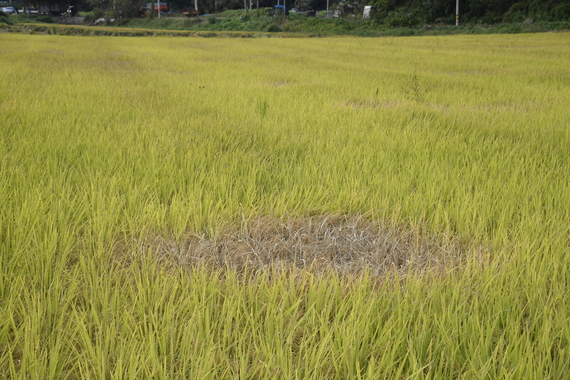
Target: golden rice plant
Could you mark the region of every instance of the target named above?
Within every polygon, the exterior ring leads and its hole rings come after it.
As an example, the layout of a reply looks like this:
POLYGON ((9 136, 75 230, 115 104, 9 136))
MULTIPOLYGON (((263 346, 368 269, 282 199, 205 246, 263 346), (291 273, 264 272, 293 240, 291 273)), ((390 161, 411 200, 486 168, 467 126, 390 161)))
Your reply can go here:
POLYGON ((0 377, 10 379, 396 379, 529 379, 570 377, 569 274, 570 166, 568 105, 570 101, 568 33, 397 38, 248 39, 81 37, 0 34, 0 377))

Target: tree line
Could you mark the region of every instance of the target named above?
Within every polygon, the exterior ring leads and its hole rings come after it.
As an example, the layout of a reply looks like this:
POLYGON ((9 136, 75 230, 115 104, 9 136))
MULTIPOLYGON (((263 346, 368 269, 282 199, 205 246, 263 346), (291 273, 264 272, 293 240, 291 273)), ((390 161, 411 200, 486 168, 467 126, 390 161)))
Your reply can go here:
MULTIPOLYGON (((329 0, 329 9, 339 9, 344 10, 343 14, 349 13, 360 14, 364 6, 371 5, 375 7, 374 20, 395 27, 413 27, 418 25, 438 23, 451 24, 455 23, 456 0, 329 0)), ((471 23, 494 24, 504 22, 522 22, 526 20, 541 21, 563 21, 570 20, 570 1, 566 0, 459 0, 461 22, 471 23)), ((278 4, 283 4, 283 0, 197 0, 201 13, 210 13, 247 7, 252 3, 252 8, 263 7, 271 7, 278 4)), ((79 7, 86 10, 93 9, 118 9, 126 17, 133 17, 137 15, 140 8, 145 6, 149 0, 76 0, 79 7)), ((324 10, 327 6, 327 0, 290 0, 286 3, 288 8, 295 7, 305 10, 324 10)), ((194 5, 194 0, 165 0, 173 10, 180 10, 194 5)))
MULTIPOLYGON (((459 0, 459 6, 460 22, 490 24, 495 24, 503 22, 546 21, 561 21, 570 20, 570 2, 566 0, 459 0)), ((412 27, 419 24, 446 23, 455 23, 456 15, 456 0, 369 0, 370 5, 376 6, 376 18, 390 24, 395 27, 400 26, 412 27)))

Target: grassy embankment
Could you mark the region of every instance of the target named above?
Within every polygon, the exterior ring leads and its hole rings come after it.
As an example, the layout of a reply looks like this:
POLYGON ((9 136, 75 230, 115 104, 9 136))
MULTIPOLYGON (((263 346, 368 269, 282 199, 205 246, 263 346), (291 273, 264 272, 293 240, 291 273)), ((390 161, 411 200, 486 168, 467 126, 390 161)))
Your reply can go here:
POLYGON ((570 345, 569 267, 570 135, 567 106, 570 102, 568 34, 442 37, 395 39, 316 39, 252 40, 30 36, 2 34, 0 90, 0 377, 51 379, 215 378, 382 379, 529 379, 569 377, 570 345), (329 229, 321 215, 355 215, 360 221, 347 226, 339 217, 329 229), (372 260, 346 255, 358 246, 366 236, 372 260), (275 261, 287 271, 273 270, 269 251, 281 254, 275 261), (312 241, 327 253, 321 256, 302 245, 312 241))
POLYGON ((240 11, 229 11, 211 16, 195 18, 174 18, 164 17, 160 19, 140 18, 120 20, 121 27, 129 27, 172 30, 221 31, 279 31, 294 33, 310 33, 324 35, 351 35, 375 37, 380 36, 442 35, 462 34, 530 33, 566 30, 570 29, 570 21, 548 22, 542 21, 494 24, 490 25, 475 23, 465 24, 459 27, 444 24, 426 25, 415 27, 392 27, 374 20, 367 20, 360 17, 329 18, 319 17, 307 17, 301 14, 290 13, 288 17, 275 17, 268 14, 267 10, 246 12, 240 11))
POLYGON ((543 21, 507 23, 489 25, 476 23, 465 24, 459 27, 441 24, 412 27, 391 27, 385 23, 380 23, 374 20, 365 20, 359 17, 334 18, 314 17, 306 17, 300 14, 290 13, 288 17, 273 17, 266 8, 258 11, 228 11, 213 15, 193 18, 165 16, 161 18, 128 18, 115 20, 114 16, 107 16, 114 21, 105 26, 89 27, 90 23, 102 15, 88 12, 86 26, 76 26, 45 24, 45 20, 52 22, 51 17, 22 14, 0 19, 0 31, 5 30, 21 33, 76 35, 143 36, 169 35, 174 36, 200 35, 213 36, 209 32, 214 32, 216 36, 229 36, 227 32, 240 32, 232 34, 239 37, 260 36, 306 35, 315 36, 349 35, 375 37, 380 36, 444 35, 465 34, 502 34, 531 33, 570 30, 570 21, 543 21))

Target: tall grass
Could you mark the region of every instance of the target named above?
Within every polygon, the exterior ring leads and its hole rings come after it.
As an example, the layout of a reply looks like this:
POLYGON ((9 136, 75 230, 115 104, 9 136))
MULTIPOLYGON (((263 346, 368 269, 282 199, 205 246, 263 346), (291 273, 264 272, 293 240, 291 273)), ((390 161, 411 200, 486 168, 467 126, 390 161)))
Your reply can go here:
POLYGON ((570 99, 568 34, 542 35, 481 36, 366 39, 266 40, 75 37, 1 35, 0 118, 0 377, 60 379, 211 378, 331 378, 528 379, 569 377, 569 290, 570 133, 567 109, 570 99), (423 231, 424 237, 441 236, 463 239, 466 247, 489 246, 493 257, 484 267, 470 258, 474 250, 465 248, 463 266, 433 277, 412 272, 383 282, 370 274, 348 279, 334 272, 316 275, 309 271, 259 272, 249 281, 233 270, 162 266, 159 248, 143 244, 154 235, 177 244, 196 233, 214 240, 228 224, 238 226, 261 216, 286 220, 289 216, 309 217, 325 214, 363 215, 373 223, 386 223, 423 231))

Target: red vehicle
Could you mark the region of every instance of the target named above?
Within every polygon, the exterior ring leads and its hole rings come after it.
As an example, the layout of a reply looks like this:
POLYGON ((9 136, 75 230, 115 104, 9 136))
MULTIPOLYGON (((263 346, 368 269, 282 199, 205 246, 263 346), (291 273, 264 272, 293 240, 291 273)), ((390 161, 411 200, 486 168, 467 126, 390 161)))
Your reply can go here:
MULTIPOLYGON (((160 11, 163 12, 168 12, 168 7, 167 3, 162 3, 161 1, 160 6, 160 11)), ((153 10, 158 11, 158 5, 156 2, 153 10)))
MULTIPOLYGON (((159 10, 157 1, 153 3, 147 3, 147 9, 154 9, 155 13, 156 12, 159 10)), ((168 12, 168 4, 165 2, 160 2, 160 11, 163 12, 168 12)))

